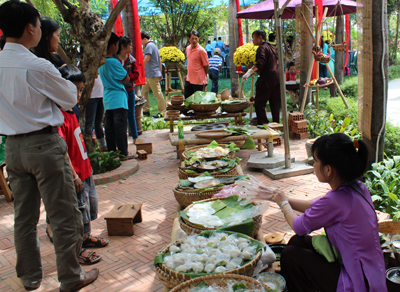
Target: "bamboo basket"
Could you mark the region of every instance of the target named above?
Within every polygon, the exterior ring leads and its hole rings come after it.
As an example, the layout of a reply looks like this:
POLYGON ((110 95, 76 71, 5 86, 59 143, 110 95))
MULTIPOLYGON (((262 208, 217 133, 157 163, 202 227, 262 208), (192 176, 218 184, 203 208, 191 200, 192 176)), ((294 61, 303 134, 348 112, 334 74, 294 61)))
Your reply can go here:
POLYGON ((392 219, 388 219, 390 220, 386 220, 380 221, 378 223, 378 231, 385 234, 385 235, 389 234, 394 235, 392 234, 400 233, 400 221, 395 222, 394 223, 392 219))
MULTIPOLYGON (((204 231, 209 230, 215 230, 215 228, 211 228, 198 225, 191 222, 187 220, 180 216, 179 219, 180 227, 184 230, 186 234, 191 235, 189 234, 195 233, 199 234, 204 231)), ((252 238, 256 238, 261 228, 262 222, 262 216, 261 214, 251 218, 253 219, 255 224, 253 232, 251 236, 252 238)), ((202 200, 202 202, 211 202, 222 198, 212 198, 208 199, 202 200)), ((184 211, 188 211, 193 205, 194 204, 191 204, 184 209, 184 211)), ((255 205, 259 203, 253 203, 255 205)))
MULTIPOLYGON (((160 264, 155 265, 156 272, 159 278, 163 285, 169 289, 171 289, 186 281, 193 279, 184 274, 176 272, 171 269, 160 263, 160 264)), ((256 267, 257 263, 261 257, 262 251, 260 250, 256 255, 252 261, 245 265, 237 269, 226 272, 221 275, 234 274, 243 275, 251 277, 256 267)), ((159 253, 162 254, 169 252, 169 247, 174 244, 176 245, 180 245, 179 241, 168 245, 162 249, 161 249, 159 253)))
POLYGON ((221 104, 221 110, 229 113, 233 113, 242 112, 249 107, 249 102, 247 101, 239 103, 224 104, 221 104))
MULTIPOLYGON (((201 146, 196 146, 187 148, 185 149, 187 150, 182 153, 182 157, 185 159, 187 159, 189 158, 186 152, 190 152, 194 152, 202 148, 204 148, 208 146, 209 145, 199 145, 201 146)), ((233 151, 227 154, 228 155, 221 157, 215 159, 217 159, 225 157, 230 159, 234 159, 235 157, 236 151, 233 151)), ((219 144, 222 148, 226 148, 225 144, 219 144)))
POLYGON ((216 102, 218 103, 206 104, 193 104, 193 103, 189 105, 190 106, 188 107, 196 112, 212 112, 216 110, 217 110, 220 105, 220 102, 216 102))
POLYGON ((335 51, 336 52, 342 52, 346 51, 346 44, 336 44, 332 45, 332 47, 335 51))
MULTIPOLYGON (((229 170, 225 172, 209 172, 210 175, 217 178, 217 177, 229 175, 239 175, 238 166, 238 164, 237 163, 234 167, 229 170)), ((183 170, 180 167, 178 170, 178 174, 180 179, 188 179, 188 177, 196 177, 201 175, 201 173, 194 173, 196 174, 187 173, 183 170)))
POLYGON ((211 275, 199 277, 185 282, 177 286, 169 292, 185 292, 189 291, 204 282, 209 286, 216 284, 221 287, 226 287, 228 280, 232 280, 244 283, 248 289, 261 289, 261 287, 267 290, 273 290, 270 287, 252 278, 245 276, 233 274, 217 274, 215 275, 211 275))
POLYGON ((321 63, 329 63, 329 62, 331 58, 329 57, 323 57, 316 55, 314 55, 314 58, 315 60, 320 62, 321 63))

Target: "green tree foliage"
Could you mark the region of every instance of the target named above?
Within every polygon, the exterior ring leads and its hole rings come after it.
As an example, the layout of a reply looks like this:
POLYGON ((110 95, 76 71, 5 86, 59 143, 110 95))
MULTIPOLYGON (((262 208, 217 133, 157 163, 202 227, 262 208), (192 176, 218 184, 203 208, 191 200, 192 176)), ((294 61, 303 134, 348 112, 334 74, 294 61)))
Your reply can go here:
POLYGON ((152 4, 164 13, 160 15, 151 14, 150 9, 140 8, 143 11, 149 11, 150 16, 142 16, 140 19, 142 29, 149 31, 152 37, 153 38, 162 40, 166 46, 178 46, 182 42, 184 48, 187 41, 187 35, 191 30, 195 30, 199 31, 201 38, 201 43, 204 41, 208 34, 208 30, 213 27, 213 22, 217 9, 215 8, 209 8, 212 0, 151 0, 152 4))

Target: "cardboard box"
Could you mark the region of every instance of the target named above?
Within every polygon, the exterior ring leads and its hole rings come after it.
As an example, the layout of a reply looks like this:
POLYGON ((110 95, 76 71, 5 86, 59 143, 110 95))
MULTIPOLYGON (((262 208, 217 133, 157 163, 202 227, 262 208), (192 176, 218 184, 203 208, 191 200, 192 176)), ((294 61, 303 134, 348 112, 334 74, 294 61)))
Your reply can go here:
POLYGON ((116 204, 113 208, 104 218, 107 223, 108 236, 130 236, 134 235, 133 223, 138 222, 142 222, 142 208, 141 210, 143 204, 137 203, 132 203, 128 204, 116 204))
POLYGON ((150 140, 146 138, 139 138, 141 139, 137 139, 135 143, 137 151, 139 150, 143 150, 147 152, 147 154, 152 154, 152 144, 150 140))

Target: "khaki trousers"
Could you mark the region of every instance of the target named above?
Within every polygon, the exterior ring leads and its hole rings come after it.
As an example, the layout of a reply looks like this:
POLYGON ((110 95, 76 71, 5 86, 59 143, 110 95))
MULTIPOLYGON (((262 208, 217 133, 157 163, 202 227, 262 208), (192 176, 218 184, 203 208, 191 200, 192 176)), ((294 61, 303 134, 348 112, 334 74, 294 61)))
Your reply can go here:
POLYGON ((61 289, 69 289, 85 278, 85 274, 78 261, 78 256, 81 251, 83 232, 82 215, 78 208, 77 198, 71 170, 66 156, 67 150, 67 144, 54 129, 53 133, 30 136, 8 137, 6 143, 5 154, 9 179, 15 200, 14 205, 14 236, 17 259, 16 264, 17 277, 19 277, 24 285, 29 286, 36 282, 40 282, 43 277, 43 269, 40 255, 37 226, 40 215, 41 198, 44 204, 47 215, 50 219, 56 258, 57 271, 61 289))
POLYGON ((158 107, 158 111, 159 113, 163 113, 166 109, 166 102, 162 93, 160 84, 159 79, 159 77, 155 77, 151 78, 146 78, 146 83, 142 88, 142 93, 143 95, 147 101, 144 105, 143 107, 143 111, 146 112, 150 112, 150 105, 149 90, 151 89, 157 102, 158 107))

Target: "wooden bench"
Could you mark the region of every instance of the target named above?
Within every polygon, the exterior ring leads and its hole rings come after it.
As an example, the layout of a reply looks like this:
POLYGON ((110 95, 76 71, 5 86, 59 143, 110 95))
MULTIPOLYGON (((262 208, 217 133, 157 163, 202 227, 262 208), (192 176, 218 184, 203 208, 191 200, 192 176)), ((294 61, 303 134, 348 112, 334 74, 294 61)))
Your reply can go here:
POLYGON ((109 236, 130 236, 134 235, 133 224, 137 222, 142 222, 142 205, 144 204, 138 203, 130 203, 128 204, 116 204, 110 212, 104 218, 107 222, 107 228, 109 236))

